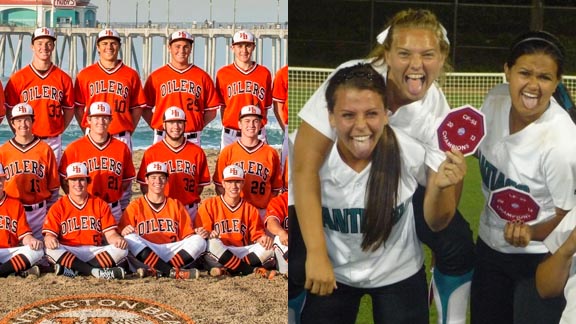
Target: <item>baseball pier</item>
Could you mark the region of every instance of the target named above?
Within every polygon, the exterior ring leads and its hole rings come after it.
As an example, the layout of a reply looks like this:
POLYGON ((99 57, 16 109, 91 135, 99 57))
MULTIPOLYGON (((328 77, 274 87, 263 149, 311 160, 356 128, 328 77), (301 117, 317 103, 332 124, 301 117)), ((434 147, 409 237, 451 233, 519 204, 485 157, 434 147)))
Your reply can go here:
MULTIPOLYGON (((196 44, 193 51, 203 50, 204 63, 195 62, 214 78, 216 71, 216 60, 223 60, 227 64, 233 61, 233 56, 230 50, 216 51, 217 44, 225 43, 227 50, 234 32, 241 28, 228 25, 223 27, 210 28, 193 24, 191 28, 161 27, 112 27, 121 34, 122 42, 121 51, 119 55, 126 64, 139 71, 142 79, 146 79, 152 71, 153 53, 162 53, 161 59, 163 64, 168 63, 169 57, 166 47, 167 38, 173 32, 182 28, 194 35, 196 44)), ((102 28, 71 27, 55 27, 54 29, 58 37, 56 44, 53 61, 70 74, 74 78, 81 69, 97 61, 96 41, 97 35, 102 28)), ((24 27, 0 26, 0 78, 8 77, 30 62, 23 59, 24 54, 29 53, 31 35, 35 27, 24 27)), ((270 55, 270 62, 267 66, 273 73, 287 63, 288 27, 278 24, 262 24, 249 27, 257 39, 254 59, 261 65, 266 47, 266 55, 270 55)))

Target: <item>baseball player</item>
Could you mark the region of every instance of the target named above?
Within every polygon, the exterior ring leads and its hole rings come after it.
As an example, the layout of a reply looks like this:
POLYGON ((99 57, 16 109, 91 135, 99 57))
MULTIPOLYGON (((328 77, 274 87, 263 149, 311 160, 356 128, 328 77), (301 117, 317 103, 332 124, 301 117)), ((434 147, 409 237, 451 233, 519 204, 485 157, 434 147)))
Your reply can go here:
MULTIPOLYGON (((307 296, 302 313, 302 323, 355 323, 360 298, 366 293, 372 295, 374 322, 409 323, 428 323, 427 293, 422 250, 416 234, 412 197, 418 186, 418 178, 425 163, 426 154, 422 145, 389 125, 387 112, 383 105, 386 101, 385 79, 369 64, 361 64, 339 70, 330 80, 326 91, 330 123, 335 129, 337 139, 320 171, 322 198, 322 217, 310 220, 298 219, 302 237, 289 239, 303 239, 306 244, 306 260, 307 268, 311 257, 321 257, 318 270, 325 274, 334 273, 338 289, 331 291, 316 291, 320 279, 306 276, 306 287, 311 289, 307 296)), ((447 153, 436 174, 431 175, 426 194, 424 217, 435 231, 443 230, 455 212, 454 186, 461 181, 466 171, 466 161, 461 153, 455 151, 447 153)))
MULTIPOLYGON (((130 151, 127 145, 118 139, 110 135, 108 131, 112 118, 111 107, 105 102, 92 102, 89 108, 87 122, 91 130, 87 135, 69 144, 64 153, 59 168, 61 179, 65 177, 68 165, 74 162, 81 162, 86 165, 91 179, 87 189, 90 194, 101 198, 108 203, 114 217, 118 222, 122 214, 120 199, 135 177, 135 171, 130 151)), ((68 192, 67 183, 62 180, 62 187, 66 193, 68 192)))
POLYGON ((69 76, 52 62, 51 56, 55 46, 56 37, 52 29, 46 27, 36 28, 33 34, 31 47, 33 54, 32 62, 11 76, 5 88, 5 103, 8 111, 18 103, 27 103, 34 109, 36 121, 32 129, 32 133, 42 139, 51 146, 58 162, 62 154, 62 134, 74 117, 74 94, 72 80, 69 76))
POLYGON ((280 126, 284 131, 283 144, 281 154, 282 154, 281 158, 282 170, 284 168, 288 154, 288 105, 288 66, 286 65, 279 70, 278 70, 274 79, 273 88, 273 103, 275 116, 280 126))
POLYGON ((266 228, 274 236, 274 250, 278 269, 281 274, 288 274, 288 192, 286 191, 271 199, 268 205, 264 224, 266 228))
POLYGON ((97 278, 112 279, 123 279, 125 275, 124 268, 117 266, 128 257, 127 244, 123 237, 118 234, 116 223, 106 202, 100 198, 88 193, 87 188, 90 181, 87 168, 83 163, 76 162, 68 165, 66 169, 66 179, 69 189, 68 194, 59 199, 48 212, 43 228, 44 240, 46 248, 46 254, 51 262, 55 264, 55 271, 56 275, 74 276, 79 273, 83 275, 91 275, 97 278), (104 236, 109 245, 102 245, 104 236))
POLYGON ((132 202, 124 212, 119 225, 122 234, 128 242, 130 252, 139 260, 162 276, 178 279, 190 279, 199 277, 199 272, 196 268, 187 269, 206 249, 206 239, 210 234, 201 227, 195 230, 188 214, 181 202, 165 195, 165 189, 169 176, 167 166, 164 162, 154 161, 146 165, 146 182, 148 186, 148 192, 132 202))
POLYGON ((0 147, 0 162, 4 167, 6 178, 4 190, 8 196, 18 199, 23 204, 28 223, 31 228, 35 238, 41 240, 42 236, 41 232, 47 210, 55 201, 60 185, 58 177, 58 164, 51 147, 33 134, 32 130, 35 120, 35 113, 32 107, 26 103, 21 103, 14 106, 11 110, 10 124, 15 132, 15 136, 0 147))
POLYGON ((98 62, 80 71, 74 84, 76 111, 76 119, 83 129, 90 128, 87 119, 89 111, 85 108, 98 101, 107 102, 112 108, 112 121, 109 128, 109 133, 124 142, 132 150, 131 135, 138 124, 143 109, 146 105, 146 100, 138 73, 118 59, 121 43, 121 39, 117 31, 110 29, 104 29, 98 34, 97 43, 97 49, 100 57, 98 62))
POLYGON ((4 91, 3 86, 1 81, 0 84, 0 125, 4 119, 6 114, 5 99, 4 91))
MULTIPOLYGON (((511 47, 504 68, 508 83, 499 85, 490 90, 480 108, 486 117, 486 127, 490 130, 480 145, 478 153, 480 173, 482 177, 482 192, 486 201, 480 217, 477 245, 478 258, 472 280, 471 305, 471 318, 473 323, 558 323, 564 306, 563 297, 543 301, 537 293, 534 282, 537 266, 549 252, 547 245, 542 242, 576 204, 576 144, 573 140, 576 136, 576 128, 569 115, 551 96, 561 79, 566 55, 562 45, 554 35, 539 31, 525 33, 515 40, 511 47), (514 187, 531 195, 540 207, 539 212, 532 218, 511 221, 498 215, 490 206, 492 192, 508 186, 514 187)), ((505 212, 514 214, 514 207, 511 202, 503 207, 505 212)))
POLYGON ((242 196, 250 203, 260 210, 260 214, 263 220, 267 205, 271 198, 276 195, 283 188, 283 183, 278 154, 273 148, 258 138, 258 133, 262 126, 262 117, 260 108, 253 105, 242 107, 237 124, 241 132, 241 137, 233 144, 223 148, 219 155, 217 165, 213 177, 217 193, 221 194, 223 190, 221 175, 225 167, 231 164, 239 165, 243 170, 246 176, 246 182, 243 188, 242 196))
POLYGON ((168 107, 175 106, 184 108, 187 120, 184 137, 189 141, 200 146, 201 142, 201 130, 214 119, 221 104, 220 99, 211 78, 204 70, 189 62, 189 57, 193 49, 194 39, 188 32, 181 30, 171 34, 168 41, 168 48, 171 58, 169 63, 153 72, 146 81, 144 88, 148 107, 153 109, 144 109, 143 117, 152 128, 154 132, 154 143, 161 141, 166 135, 163 123, 163 115, 168 107))
MULTIPOLYGON (((335 71, 361 63, 369 63, 386 78, 388 96, 386 105, 390 112, 389 123, 423 144, 427 151, 426 162, 428 173, 436 172, 446 155, 439 150, 436 132, 439 123, 450 110, 444 94, 434 82, 443 71, 444 64, 450 52, 450 44, 445 30, 432 12, 421 9, 406 9, 395 14, 384 31, 378 35, 378 43, 367 59, 348 61, 339 66, 335 71)), ((432 290, 439 293, 434 295, 439 323, 466 323, 468 299, 475 260, 475 248, 469 224, 458 210, 446 229, 437 233, 432 231, 422 216, 422 200, 414 203, 418 238, 432 249, 435 259, 432 290)), ((304 122, 299 127, 295 143, 295 156, 307 156, 294 162, 294 196, 299 218, 312 219, 321 215, 320 193, 319 189, 318 172, 336 137, 329 121, 325 93, 327 82, 319 87, 299 113, 304 122)), ((326 274, 315 271, 318 267, 312 265, 319 258, 310 258, 309 275, 326 278, 326 274)), ((332 284, 327 283, 318 285, 323 290, 331 290, 332 284)), ((418 182, 422 185, 426 185, 424 174, 418 182)))
POLYGON ((166 163, 170 176, 165 186, 165 195, 178 200, 184 205, 187 210, 192 222, 194 221, 201 198, 199 198, 205 186, 210 184, 210 175, 206 156, 203 150, 198 146, 193 144, 186 140, 184 131, 187 123, 185 112, 181 109, 177 107, 170 107, 163 113, 163 128, 166 134, 165 138, 159 142, 153 145, 144 152, 138 173, 137 180, 140 184, 142 193, 146 193, 148 189, 148 185, 146 179, 146 170, 149 163, 156 161, 161 161, 166 163))
POLYGON ((276 274, 276 270, 268 271, 262 264, 268 264, 273 256, 273 239, 265 234, 263 225, 257 209, 241 197, 242 188, 244 184, 244 171, 238 165, 230 165, 223 169, 222 182, 224 191, 221 195, 209 198, 201 204, 195 222, 195 227, 202 227, 210 234, 206 253, 204 260, 210 269, 209 274, 215 277, 230 274, 234 275, 239 274, 247 275, 253 273, 260 277, 272 279, 276 274))
POLYGON ((237 124, 237 119, 240 112, 241 108, 247 105, 255 105, 259 107, 263 113, 262 116, 262 127, 259 137, 262 141, 266 142, 266 131, 264 127, 267 122, 267 110, 271 108, 272 104, 272 82, 270 73, 268 69, 252 61, 252 54, 255 48, 255 43, 254 36, 250 31, 244 30, 240 30, 234 34, 231 47, 234 54, 234 63, 223 67, 217 72, 216 81, 216 88, 223 102, 220 112, 223 128, 222 130, 221 149, 230 144, 234 143, 240 136, 240 131, 237 124))
POLYGON ((26 219, 26 215, 22 205, 18 199, 8 197, 4 191, 4 187, 6 178, 2 164, 0 164, 0 277, 5 277, 14 273, 23 277, 30 275, 38 277, 40 274, 40 269, 35 264, 41 260, 44 254, 42 242, 34 237, 26 219))

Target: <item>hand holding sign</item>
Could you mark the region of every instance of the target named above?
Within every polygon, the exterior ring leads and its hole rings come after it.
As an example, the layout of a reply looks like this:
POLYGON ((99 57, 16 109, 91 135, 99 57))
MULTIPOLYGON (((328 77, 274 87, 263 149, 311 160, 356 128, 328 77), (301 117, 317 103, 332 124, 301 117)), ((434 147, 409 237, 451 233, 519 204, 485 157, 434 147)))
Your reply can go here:
POLYGON ((443 151, 450 151, 451 147, 455 147, 466 156, 473 154, 479 146, 486 134, 484 116, 480 111, 468 105, 451 110, 446 116, 438 128, 437 133, 439 141, 439 148, 443 151))

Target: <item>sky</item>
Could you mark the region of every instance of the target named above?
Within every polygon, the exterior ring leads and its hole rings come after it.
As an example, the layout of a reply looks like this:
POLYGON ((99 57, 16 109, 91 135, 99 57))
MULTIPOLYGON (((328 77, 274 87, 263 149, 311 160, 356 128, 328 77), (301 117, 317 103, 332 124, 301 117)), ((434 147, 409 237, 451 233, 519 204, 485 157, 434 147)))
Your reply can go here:
MULTIPOLYGON (((136 18, 136 5, 138 1, 138 21, 142 22, 148 20, 148 1, 150 1, 150 21, 155 22, 168 22, 168 2, 170 5, 170 22, 203 22, 210 19, 210 7, 212 2, 212 20, 224 22, 234 22, 234 2, 236 2, 236 22, 276 22, 279 16, 280 23, 288 22, 288 0, 110 0, 110 22, 134 22, 136 18)), ((97 20, 101 22, 107 22, 107 12, 108 0, 91 0, 91 3, 99 7, 97 14, 97 20)))

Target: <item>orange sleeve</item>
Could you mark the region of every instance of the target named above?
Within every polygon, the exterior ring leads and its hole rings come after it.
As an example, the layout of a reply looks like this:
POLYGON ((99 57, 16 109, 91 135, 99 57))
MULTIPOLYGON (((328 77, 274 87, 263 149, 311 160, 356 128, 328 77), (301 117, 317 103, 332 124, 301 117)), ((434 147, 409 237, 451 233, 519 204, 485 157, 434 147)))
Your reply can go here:
POLYGON ((245 204, 244 208, 245 208, 246 215, 248 219, 248 226, 250 235, 248 243, 252 243, 260 238, 264 233, 264 229, 262 221, 259 215, 258 209, 249 203, 245 201, 244 204, 245 204))
POLYGON ((212 203, 211 199, 213 199, 214 198, 209 198, 209 199, 205 201, 201 204, 200 205, 198 209, 197 215, 194 222, 194 227, 197 228, 202 227, 208 231, 208 232, 212 232, 213 228, 213 220, 211 216, 211 214, 208 208, 212 203))
POLYGON ((174 198, 173 200, 178 206, 178 211, 177 220, 179 224, 179 233, 178 233, 180 241, 190 236, 195 234, 194 228, 192 222, 188 213, 184 205, 174 198))

